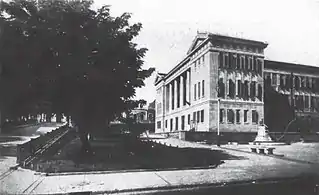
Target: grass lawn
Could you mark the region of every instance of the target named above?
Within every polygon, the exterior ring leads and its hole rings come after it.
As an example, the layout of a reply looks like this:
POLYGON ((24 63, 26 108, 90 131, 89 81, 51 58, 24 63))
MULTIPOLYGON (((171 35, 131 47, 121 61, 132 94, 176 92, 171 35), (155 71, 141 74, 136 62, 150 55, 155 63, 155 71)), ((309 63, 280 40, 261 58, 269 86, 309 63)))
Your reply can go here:
POLYGON ((61 149, 58 153, 51 157, 42 160, 38 163, 41 171, 50 172, 70 172, 93 171, 123 170, 138 169, 144 169, 148 170, 174 168, 178 168, 182 169, 186 168, 203 167, 215 167, 223 163, 223 160, 237 159, 240 157, 231 156, 219 150, 211 150, 203 148, 179 148, 166 146, 151 142, 121 138, 111 139, 107 140, 93 141, 92 146, 94 154, 89 156, 80 153, 81 144, 80 140, 76 138, 61 149))

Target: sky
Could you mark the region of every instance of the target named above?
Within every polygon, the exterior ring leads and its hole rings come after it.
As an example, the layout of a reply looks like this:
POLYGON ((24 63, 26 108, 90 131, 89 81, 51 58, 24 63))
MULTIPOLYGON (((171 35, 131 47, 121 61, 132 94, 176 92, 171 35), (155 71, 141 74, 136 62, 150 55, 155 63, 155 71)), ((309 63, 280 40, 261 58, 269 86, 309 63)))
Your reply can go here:
MULTIPOLYGON (((145 58, 144 68, 155 67, 158 72, 166 73, 179 63, 185 56, 197 32, 207 32, 216 33, 267 42, 269 44, 265 51, 266 59, 310 65, 315 66, 319 66, 319 0, 204 0, 198 0, 194 1, 186 0, 95 0, 94 7, 98 8, 103 5, 111 5, 111 16, 118 16, 127 11, 132 14, 131 23, 142 22, 143 28, 138 37, 134 40, 139 46, 148 48, 145 58)), ((136 99, 142 98, 150 102, 155 99, 155 88, 154 84, 155 78, 155 74, 145 81, 146 86, 137 90, 136 99)))

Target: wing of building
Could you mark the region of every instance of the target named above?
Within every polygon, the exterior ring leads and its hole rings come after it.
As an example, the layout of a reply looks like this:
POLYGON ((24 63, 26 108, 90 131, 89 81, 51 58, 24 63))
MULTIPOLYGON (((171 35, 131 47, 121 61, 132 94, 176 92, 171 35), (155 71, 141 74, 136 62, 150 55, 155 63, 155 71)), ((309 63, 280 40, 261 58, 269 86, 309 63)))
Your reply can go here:
POLYGON ((265 60, 264 51, 268 44, 264 42, 207 33, 198 33, 191 45, 184 59, 166 74, 162 73, 158 74, 155 81, 156 91, 156 120, 156 124, 155 128, 157 133, 183 131, 217 131, 217 124, 222 132, 256 132, 260 122, 264 121, 264 81, 270 82, 270 84, 276 92, 287 95, 293 101, 290 101, 292 107, 296 106, 298 113, 317 114, 316 108, 319 85, 319 68, 265 60), (293 99, 290 90, 286 88, 293 88, 293 99), (288 83, 288 77, 293 81, 288 83), (216 105, 220 99, 220 106, 216 105))

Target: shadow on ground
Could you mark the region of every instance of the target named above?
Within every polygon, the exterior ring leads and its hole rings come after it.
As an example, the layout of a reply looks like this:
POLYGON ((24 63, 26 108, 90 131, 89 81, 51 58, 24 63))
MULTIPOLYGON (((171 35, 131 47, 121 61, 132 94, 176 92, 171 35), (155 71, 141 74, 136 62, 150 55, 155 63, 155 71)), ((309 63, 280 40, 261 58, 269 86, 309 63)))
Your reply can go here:
POLYGON ((152 170, 165 169, 178 169, 207 168, 212 168, 216 167, 224 162, 224 160, 236 160, 243 159, 243 157, 232 156, 220 150, 213 150, 202 148, 180 148, 165 146, 157 143, 149 142, 143 142, 139 140, 128 140, 124 139, 120 141, 116 141, 92 142, 92 146, 94 151, 93 155, 88 156, 80 153, 81 143, 79 139, 75 139, 68 144, 54 156, 46 159, 42 159, 39 163, 41 171, 50 172, 63 172, 86 171, 119 170, 142 169, 152 170))

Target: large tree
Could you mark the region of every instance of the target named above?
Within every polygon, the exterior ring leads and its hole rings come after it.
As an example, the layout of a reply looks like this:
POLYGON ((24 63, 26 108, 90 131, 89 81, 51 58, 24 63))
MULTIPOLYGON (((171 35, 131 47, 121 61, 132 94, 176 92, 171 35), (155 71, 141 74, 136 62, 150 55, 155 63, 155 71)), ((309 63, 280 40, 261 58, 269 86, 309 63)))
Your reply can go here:
POLYGON ((132 100, 135 95, 136 88, 144 86, 144 79, 150 76, 155 68, 143 69, 143 58, 147 49, 139 47, 133 40, 139 33, 142 27, 140 23, 130 24, 129 20, 132 15, 125 13, 118 17, 111 17, 109 6, 104 6, 96 11, 91 8, 93 1, 83 0, 41 0, 37 1, 23 0, 15 0, 7 3, 1 2, 1 17, 0 62, 3 68, 1 91, 8 90, 7 94, 2 98, 2 102, 9 102, 13 105, 25 104, 37 105, 41 102, 50 102, 52 111, 56 113, 71 116, 78 126, 83 147, 87 151, 91 149, 87 138, 89 132, 105 128, 107 123, 138 102, 132 100), (22 97, 23 101, 17 104, 22 97))

